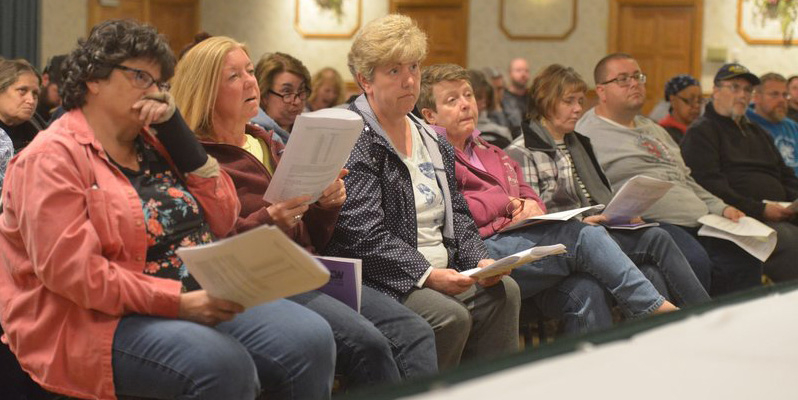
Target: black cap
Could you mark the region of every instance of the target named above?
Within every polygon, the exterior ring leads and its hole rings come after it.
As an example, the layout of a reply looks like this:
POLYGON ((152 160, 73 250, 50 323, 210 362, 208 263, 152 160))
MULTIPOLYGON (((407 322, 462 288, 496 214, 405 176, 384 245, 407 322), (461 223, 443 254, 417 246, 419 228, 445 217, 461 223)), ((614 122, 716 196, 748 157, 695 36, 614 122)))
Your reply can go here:
POLYGON ((746 67, 736 63, 729 63, 722 66, 715 75, 714 82, 716 84, 723 81, 735 78, 742 78, 748 80, 753 86, 760 85, 760 79, 749 71, 746 67))

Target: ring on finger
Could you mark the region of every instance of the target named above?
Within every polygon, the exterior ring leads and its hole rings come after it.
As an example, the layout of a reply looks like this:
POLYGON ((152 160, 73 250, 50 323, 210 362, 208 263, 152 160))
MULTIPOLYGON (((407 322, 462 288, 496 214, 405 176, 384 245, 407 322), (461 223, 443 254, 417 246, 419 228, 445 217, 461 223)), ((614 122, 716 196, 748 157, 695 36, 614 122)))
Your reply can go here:
POLYGON ((302 215, 300 214, 298 214, 294 216, 294 219, 297 223, 302 217, 302 215))

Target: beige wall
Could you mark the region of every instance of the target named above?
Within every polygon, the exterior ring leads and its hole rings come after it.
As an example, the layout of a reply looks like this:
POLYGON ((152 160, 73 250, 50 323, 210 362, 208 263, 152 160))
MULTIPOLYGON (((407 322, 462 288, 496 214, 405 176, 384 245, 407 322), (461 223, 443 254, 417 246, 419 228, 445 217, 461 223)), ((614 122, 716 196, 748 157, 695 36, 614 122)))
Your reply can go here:
MULTIPOLYGON (((468 66, 475 68, 492 66, 504 69, 512 58, 520 56, 529 59, 533 73, 551 63, 560 63, 574 67, 590 82, 594 63, 607 52, 607 33, 608 1, 578 0, 578 24, 576 29, 566 40, 549 42, 511 41, 499 29, 498 0, 470 0, 468 66)), ((312 73, 326 65, 334 66, 349 79, 346 68, 346 56, 352 39, 303 39, 293 26, 294 15, 293 0, 201 0, 201 27, 211 33, 231 36, 249 44, 254 59, 266 52, 277 51, 287 52, 303 60, 312 73)), ((707 47, 726 47, 730 59, 735 58, 757 74, 775 71, 787 75, 798 73, 798 49, 769 45, 749 45, 736 33, 736 0, 705 0, 703 46, 705 55, 707 47)), ((42 38, 41 57, 43 61, 55 54, 68 52, 86 32, 87 0, 42 0, 42 38)), ((363 23, 386 14, 389 7, 388 0, 363 0, 363 23)), ((704 61, 702 80, 705 90, 710 90, 713 74, 721 64, 704 61)))

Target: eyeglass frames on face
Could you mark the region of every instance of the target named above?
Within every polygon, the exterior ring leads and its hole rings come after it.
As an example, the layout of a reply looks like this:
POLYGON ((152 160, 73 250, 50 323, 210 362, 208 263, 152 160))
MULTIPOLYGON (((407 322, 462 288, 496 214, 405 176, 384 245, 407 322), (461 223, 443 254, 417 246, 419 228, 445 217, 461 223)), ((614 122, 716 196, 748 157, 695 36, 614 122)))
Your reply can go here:
POLYGON ((298 99, 302 101, 306 100, 308 96, 308 90, 302 90, 297 92, 287 93, 279 93, 273 90, 269 89, 268 92, 269 93, 282 98, 283 102, 287 104, 292 104, 298 99))
POLYGON ((615 78, 606 81, 599 84, 606 85, 614 82, 620 87, 628 87, 631 83, 632 79, 637 81, 641 84, 645 84, 647 80, 647 76, 642 73, 638 72, 631 75, 622 74, 615 78))
POLYGON ((772 98, 783 98, 786 100, 790 100, 792 96, 787 92, 784 92, 773 91, 769 92, 763 93, 765 95, 772 98))
POLYGON ((699 97, 689 99, 678 95, 671 95, 679 99, 686 104, 690 106, 700 106, 703 100, 699 97))
POLYGON ((753 91, 754 90, 753 86, 747 85, 749 86, 744 86, 737 83, 732 83, 728 84, 722 84, 718 85, 718 87, 723 88, 728 88, 731 92, 736 93, 738 93, 742 91, 746 93, 744 94, 750 95, 753 91))
MULTIPOLYGON (((168 91, 170 87, 169 83, 156 81, 152 75, 146 71, 129 67, 119 64, 111 65, 112 68, 127 72, 133 73, 132 80, 134 86, 140 89, 147 89, 155 83, 161 91, 168 91)), ((131 75, 125 74, 129 77, 131 75)))

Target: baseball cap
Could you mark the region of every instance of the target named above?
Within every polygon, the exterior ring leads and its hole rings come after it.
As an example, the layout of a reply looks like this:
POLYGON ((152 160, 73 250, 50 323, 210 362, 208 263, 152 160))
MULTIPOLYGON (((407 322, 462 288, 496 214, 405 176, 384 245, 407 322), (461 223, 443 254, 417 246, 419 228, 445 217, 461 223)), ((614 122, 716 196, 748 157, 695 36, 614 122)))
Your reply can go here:
POLYGON ((722 66, 715 75, 714 82, 716 84, 721 81, 737 78, 742 78, 748 80, 751 84, 755 86, 760 84, 760 80, 757 76, 753 74, 745 67, 737 63, 729 63, 722 66))

